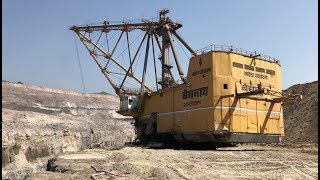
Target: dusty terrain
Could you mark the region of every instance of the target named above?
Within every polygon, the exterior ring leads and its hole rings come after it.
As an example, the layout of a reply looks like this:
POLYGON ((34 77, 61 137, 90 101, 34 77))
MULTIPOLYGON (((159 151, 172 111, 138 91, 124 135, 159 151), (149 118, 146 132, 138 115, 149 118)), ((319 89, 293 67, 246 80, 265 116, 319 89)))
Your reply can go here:
MULTIPOLYGON (((317 179, 318 175, 318 129, 318 81, 310 83, 297 85, 284 90, 291 93, 299 93, 304 96, 303 100, 294 102, 294 104, 284 107, 285 125, 286 136, 283 143, 279 145, 242 145, 235 147, 201 150, 150 149, 139 147, 124 147, 125 143, 135 139, 135 134, 131 118, 124 117, 116 113, 120 100, 114 96, 106 94, 85 94, 72 91, 6 82, 2 82, 2 173, 3 179, 23 179, 27 173, 26 179, 32 180, 39 179, 90 179, 91 175, 98 173, 90 166, 95 164, 98 170, 104 170, 109 173, 118 174, 122 172, 130 172, 130 177, 113 176, 112 178, 121 179, 317 179)), ((108 175, 97 175, 95 179, 107 179, 108 175)))
POLYGON ((97 179, 106 179, 110 177, 117 179, 317 179, 318 175, 318 171, 317 146, 312 145, 301 148, 272 147, 268 146, 261 146, 246 145, 237 147, 219 148, 216 150, 185 150, 163 149, 147 149, 139 147, 126 147, 120 150, 110 151, 95 149, 68 155, 63 155, 53 160, 50 164, 50 170, 56 172, 35 173, 37 174, 28 175, 27 180, 57 179, 74 179, 83 180, 88 179, 97 172, 90 166, 93 165, 99 170, 114 174, 127 172, 131 175, 127 177, 122 177, 111 175, 99 175, 94 177, 97 179))

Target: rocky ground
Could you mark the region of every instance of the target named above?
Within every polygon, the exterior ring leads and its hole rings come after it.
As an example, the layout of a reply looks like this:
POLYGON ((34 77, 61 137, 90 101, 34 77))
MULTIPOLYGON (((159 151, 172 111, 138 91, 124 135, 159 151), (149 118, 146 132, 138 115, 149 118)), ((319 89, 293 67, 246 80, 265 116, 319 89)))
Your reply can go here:
POLYGON ((100 147, 113 148, 118 148, 135 139, 135 134, 131 118, 124 117, 116 113, 115 111, 119 104, 119 99, 113 95, 84 94, 71 91, 6 82, 2 82, 2 174, 4 178, 15 179, 22 179, 26 173, 35 172, 41 170, 45 170, 47 162, 49 158, 63 153, 74 152, 90 148, 100 147))
POLYGON ((131 123, 133 119, 124 117, 116 113, 119 103, 119 98, 105 93, 101 94, 85 94, 72 91, 34 86, 18 83, 2 82, 2 173, 3 179, 21 179, 25 178, 29 180, 56 179, 90 179, 93 174, 95 179, 229 179, 318 179, 318 129, 318 81, 310 83, 298 85, 288 88, 285 92, 303 94, 303 100, 297 101, 290 105, 284 106, 285 124, 285 130, 286 136, 282 145, 241 145, 234 147, 220 148, 216 150, 150 149, 142 147, 123 146, 127 143, 135 139, 134 129, 131 123))

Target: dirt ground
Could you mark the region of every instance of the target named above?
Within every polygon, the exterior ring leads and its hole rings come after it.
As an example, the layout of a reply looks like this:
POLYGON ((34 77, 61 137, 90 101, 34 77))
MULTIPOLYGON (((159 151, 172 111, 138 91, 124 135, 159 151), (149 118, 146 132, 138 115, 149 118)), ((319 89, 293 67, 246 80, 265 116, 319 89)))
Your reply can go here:
POLYGON ((68 155, 62 155, 50 162, 50 169, 57 172, 46 172, 29 175, 25 178, 29 180, 52 179, 88 179, 97 172, 90 166, 93 165, 99 170, 105 170, 108 172, 115 173, 128 172, 132 174, 128 177, 123 177, 102 175, 94 176, 98 179, 107 179, 110 177, 117 179, 318 179, 318 154, 317 145, 306 145, 299 147, 286 147, 251 145, 240 145, 236 147, 219 148, 216 150, 185 150, 163 149, 151 149, 140 147, 125 147, 119 150, 92 149, 68 155))

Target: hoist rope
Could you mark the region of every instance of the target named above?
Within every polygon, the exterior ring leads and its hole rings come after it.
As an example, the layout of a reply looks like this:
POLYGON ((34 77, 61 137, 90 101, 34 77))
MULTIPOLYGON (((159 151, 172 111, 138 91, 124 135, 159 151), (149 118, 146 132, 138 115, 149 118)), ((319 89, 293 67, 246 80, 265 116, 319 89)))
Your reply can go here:
MULTIPOLYGON (((138 86, 128 82, 125 82, 125 84, 129 84, 137 88, 141 88, 139 87, 138 86)), ((122 80, 124 80, 112 74, 109 75, 112 76, 117 79, 122 80)))
MULTIPOLYGON (((179 45, 183 51, 187 58, 187 59, 191 59, 190 58, 187 54, 179 41, 180 40, 177 41, 179 45)), ((178 30, 175 31, 181 36, 179 37, 182 37, 178 30)))
POLYGON ((177 41, 180 47, 184 53, 188 60, 189 60, 190 56, 189 58, 183 47, 179 41, 178 39, 177 41))
MULTIPOLYGON (((141 32, 129 45, 129 47, 141 36, 143 32, 141 32)), ((124 49, 115 59, 116 59, 125 52, 128 48, 128 47, 124 49)))
MULTIPOLYGON (((140 59, 142 51, 139 51, 138 54, 137 61, 134 68, 133 67, 133 72, 135 72, 135 70, 139 62, 139 61, 141 58, 140 59)), ((141 49, 144 49, 144 45, 143 43, 141 49)))
POLYGON ((83 91, 85 94, 86 92, 86 91, 83 75, 82 68, 79 56, 79 53, 77 44, 75 34, 73 34, 74 38, 75 45, 76 49, 77 57, 79 69, 82 83, 83 91))

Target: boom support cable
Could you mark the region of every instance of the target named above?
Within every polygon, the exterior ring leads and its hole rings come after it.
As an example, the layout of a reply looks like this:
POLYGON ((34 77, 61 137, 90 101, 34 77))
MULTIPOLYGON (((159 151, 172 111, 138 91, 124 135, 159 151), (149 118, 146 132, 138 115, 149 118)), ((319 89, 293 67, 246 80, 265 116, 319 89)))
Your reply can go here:
POLYGON ((80 61, 78 48, 76 40, 75 34, 73 34, 75 44, 77 56, 78 64, 80 73, 81 79, 82 84, 83 92, 86 93, 86 90, 84 80, 82 69, 81 63, 80 61))

